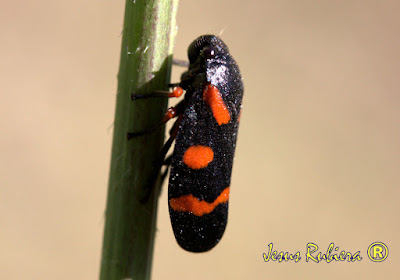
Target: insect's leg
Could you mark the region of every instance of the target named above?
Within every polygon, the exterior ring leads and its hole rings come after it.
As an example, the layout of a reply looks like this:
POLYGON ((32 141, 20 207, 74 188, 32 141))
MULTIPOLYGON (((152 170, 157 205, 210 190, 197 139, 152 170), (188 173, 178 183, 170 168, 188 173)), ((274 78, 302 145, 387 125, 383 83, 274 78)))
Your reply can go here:
POLYGON ((138 132, 130 133, 129 132, 127 136, 129 140, 135 137, 140 136, 147 134, 149 134, 155 131, 161 127, 167 122, 171 119, 183 113, 183 101, 179 103, 174 107, 169 108, 165 114, 164 118, 158 123, 154 125, 148 129, 144 131, 138 132))
POLYGON ((128 133, 128 140, 129 140, 135 137, 140 136, 147 134, 149 134, 155 131, 161 127, 172 118, 176 117, 177 113, 177 111, 176 107, 172 107, 168 109, 163 119, 158 123, 154 125, 148 129, 144 131, 131 133, 128 133))
POLYGON ((166 177, 168 173, 168 171, 171 165, 172 159, 172 155, 169 156, 164 160, 163 165, 167 166, 166 167, 161 176, 161 184, 159 185, 162 185, 165 180, 166 177))
MULTIPOLYGON (((142 199, 141 200, 142 203, 145 203, 149 198, 153 189, 153 187, 157 179, 159 170, 160 170, 165 160, 166 155, 170 148, 177 135, 179 127, 183 114, 180 114, 177 120, 174 124, 171 130, 170 136, 160 151, 159 155, 158 156, 153 165, 153 168, 151 176, 149 177, 151 181, 149 181, 148 185, 145 189, 145 193, 142 199)), ((165 173, 164 176, 165 178, 165 173)))
POLYGON ((184 60, 178 59, 173 59, 172 62, 174 65, 185 67, 187 68, 189 66, 189 62, 184 60))
POLYGON ((169 166, 170 164, 171 166, 172 159, 172 155, 169 156, 164 160, 163 165, 169 166))
POLYGON ((134 100, 146 98, 160 97, 167 98, 176 97, 180 97, 183 93, 183 88, 178 85, 180 84, 173 84, 175 85, 172 91, 173 92, 165 91, 155 91, 149 94, 144 94, 146 95, 132 93, 131 96, 132 101, 134 100))
POLYGON ((166 142, 162 148, 159 155, 156 166, 159 167, 156 169, 160 169, 163 164, 164 164, 166 155, 170 148, 177 135, 180 123, 183 115, 181 113, 178 118, 176 122, 174 124, 171 130, 169 139, 166 142))

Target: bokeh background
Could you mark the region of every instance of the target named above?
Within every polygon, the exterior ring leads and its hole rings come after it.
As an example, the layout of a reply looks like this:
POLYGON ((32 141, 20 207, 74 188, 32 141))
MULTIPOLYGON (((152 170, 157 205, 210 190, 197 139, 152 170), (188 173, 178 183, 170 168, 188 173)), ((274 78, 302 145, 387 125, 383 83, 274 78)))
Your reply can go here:
MULTIPOLYGON (((220 244, 209 253, 193 254, 183 251, 175 242, 169 220, 165 188, 160 201, 152 275, 154 279, 353 279, 398 279, 400 221, 399 185, 400 177, 400 51, 400 5, 398 1, 313 1, 309 0, 265 1, 180 1, 178 13, 178 31, 174 53, 177 58, 186 59, 186 48, 195 37, 206 33, 221 34, 241 68, 246 89, 232 182, 228 228, 220 244), (362 262, 306 263, 304 255, 307 242, 315 242, 323 253, 331 242, 348 252, 361 251, 362 262), (263 255, 272 241, 277 251, 300 252, 303 258, 299 263, 264 262, 263 255), (383 241, 391 251, 386 261, 377 264, 369 260, 365 250, 374 241, 383 241)), ((41 1, 1 1, 0 6, 0 248, 0 279, 98 279, 110 157, 124 1, 41 1)), ((183 68, 175 67, 172 80, 177 81, 183 68)))

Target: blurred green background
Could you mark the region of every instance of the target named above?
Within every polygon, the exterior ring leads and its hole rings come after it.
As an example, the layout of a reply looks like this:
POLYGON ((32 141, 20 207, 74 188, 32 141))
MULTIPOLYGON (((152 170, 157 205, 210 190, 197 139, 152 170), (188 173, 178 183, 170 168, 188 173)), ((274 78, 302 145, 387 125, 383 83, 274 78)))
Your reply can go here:
MULTIPOLYGON (((160 200, 153 268, 153 279, 332 279, 343 278, 377 279, 397 279, 399 262, 400 164, 400 84, 399 79, 400 51, 400 5, 398 1, 206 1, 180 1, 178 12, 178 30, 174 54, 176 58, 186 59, 187 45, 198 36, 206 33, 221 34, 241 68, 245 85, 244 105, 231 187, 230 216, 227 230, 219 245, 207 254, 193 254, 183 251, 175 242, 169 220, 165 187, 160 200), (324 253, 331 242, 348 252, 361 251, 362 262, 306 263, 304 255, 307 242, 315 242, 324 253), (277 251, 300 252, 303 259, 298 263, 264 262, 262 255, 271 241, 277 251), (391 251, 386 261, 376 264, 368 259, 366 249, 374 241, 383 241, 391 251)), ((0 87, 0 278, 5 279, 97 279, 99 271, 114 112, 124 1, 76 1, 58 2, 43 0, 19 2, 1 1, 0 6, 0 87)), ((175 67, 172 82, 178 81, 183 68, 175 67)))

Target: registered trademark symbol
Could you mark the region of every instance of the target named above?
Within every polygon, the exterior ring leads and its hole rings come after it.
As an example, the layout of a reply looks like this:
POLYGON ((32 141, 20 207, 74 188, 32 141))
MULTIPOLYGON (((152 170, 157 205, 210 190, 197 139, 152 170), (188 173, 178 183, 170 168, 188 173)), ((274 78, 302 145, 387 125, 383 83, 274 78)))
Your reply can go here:
POLYGON ((380 242, 373 242, 368 248, 367 252, 368 256, 372 261, 377 262, 381 262, 385 260, 388 256, 389 251, 387 246, 384 243, 380 242))

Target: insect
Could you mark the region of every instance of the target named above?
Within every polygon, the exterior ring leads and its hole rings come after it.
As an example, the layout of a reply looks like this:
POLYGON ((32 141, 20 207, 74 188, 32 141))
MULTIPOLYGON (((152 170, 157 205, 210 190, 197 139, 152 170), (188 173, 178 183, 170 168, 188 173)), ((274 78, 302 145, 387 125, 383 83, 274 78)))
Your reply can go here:
MULTIPOLYGON (((133 99, 152 97, 180 97, 185 90, 185 98, 174 107, 168 109, 164 118, 154 129, 172 118, 178 117, 171 130, 171 135, 161 151, 162 162, 174 139, 175 147, 171 157, 166 160, 171 166, 168 190, 168 201, 171 223, 176 240, 183 249, 194 252, 204 252, 213 248, 220 240, 225 230, 227 223, 230 186, 230 182, 244 88, 241 75, 237 64, 230 54, 226 45, 219 37, 212 35, 203 35, 194 40, 188 48, 189 66, 188 70, 183 74, 180 83, 170 85, 174 87, 172 92, 157 92, 147 95, 132 95, 133 99)), ((129 133, 127 137, 134 137, 135 133, 129 133)))

